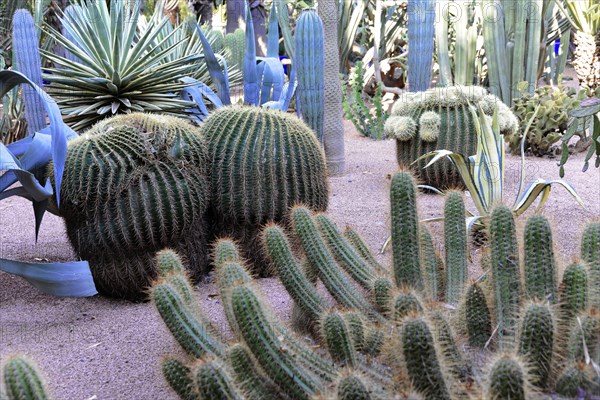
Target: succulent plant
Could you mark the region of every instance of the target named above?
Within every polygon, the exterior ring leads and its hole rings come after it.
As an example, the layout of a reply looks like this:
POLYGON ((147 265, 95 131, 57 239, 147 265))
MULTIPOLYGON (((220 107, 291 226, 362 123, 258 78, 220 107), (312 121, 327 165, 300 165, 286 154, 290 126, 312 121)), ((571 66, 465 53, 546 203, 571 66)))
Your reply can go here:
POLYGON ((558 280, 553 245, 551 228, 547 218, 542 215, 535 215, 528 218, 526 223, 524 235, 524 252, 525 290, 529 298, 542 300, 547 299, 553 304, 557 303, 558 299, 557 290, 557 284, 558 280))
POLYGON ((574 398, 580 394, 580 391, 587 391, 595 386, 593 379, 594 372, 590 371, 584 362, 580 362, 567 365, 558 377, 555 387, 557 394, 569 398, 574 398))
MULTIPOLYGON (((477 134, 468 104, 475 106, 481 105, 486 115, 492 116, 497 106, 500 130, 502 134, 509 134, 517 131, 519 124, 518 119, 500 99, 487 93, 485 88, 473 86, 457 87, 436 88, 416 93, 404 93, 394 104, 390 115, 385 124, 385 131, 388 137, 395 138, 397 145, 397 157, 399 165, 408 166, 421 156, 437 149, 444 149, 463 154, 468 157, 476 152, 477 134)), ((425 184, 441 188, 463 187, 463 183, 458 172, 449 160, 441 160, 425 169, 428 161, 421 159, 413 165, 418 178, 425 184)))
POLYGON ((182 400, 195 400, 198 396, 195 390, 190 368, 182 362, 174 358, 167 358, 161 362, 163 375, 169 385, 177 394, 182 400))
POLYGON ((268 270, 260 265, 266 265, 261 249, 259 234, 261 225, 269 221, 282 221, 292 206, 299 202, 316 211, 325 211, 328 203, 328 187, 324 155, 314 135, 304 123, 293 116, 279 111, 256 107, 225 107, 213 112, 200 128, 207 140, 209 151, 209 161, 212 166, 212 196, 208 213, 213 237, 231 236, 242 244, 244 258, 248 258, 260 274, 267 274, 268 270))
POLYGON ((364 384, 358 376, 354 375, 351 375, 341 378, 337 385, 337 400, 370 400, 371 396, 368 390, 364 384))
POLYGON ((578 263, 568 265, 563 274, 563 277, 560 289, 560 299, 567 318, 571 318, 575 316, 580 312, 586 309, 588 302, 588 292, 589 286, 588 273, 585 265, 578 263))
POLYGON ((508 354, 504 354, 499 357, 492 365, 488 375, 487 390, 486 398, 493 400, 509 399, 514 400, 525 400, 529 398, 528 375, 523 363, 518 357, 508 354))
POLYGON ((552 369, 553 364, 556 360, 555 351, 555 346, 558 339, 556 336, 557 322, 552 309, 546 303, 532 303, 524 306, 521 312, 522 316, 520 326, 518 349, 519 354, 525 358, 529 363, 531 367, 531 383, 536 386, 543 388, 547 386, 552 369))
POLYGON ((207 147, 200 131, 184 120, 168 116, 135 113, 104 120, 85 134, 69 143, 61 189, 62 196, 59 210, 65 221, 68 237, 78 255, 89 262, 98 291, 104 294, 136 300, 145 298, 145 290, 157 276, 158 272, 154 259, 155 252, 167 247, 173 247, 186 258, 191 278, 198 279, 207 272, 206 227, 204 214, 208 204, 207 147))
POLYGON ((467 232, 465 220, 465 208, 461 193, 457 192, 449 192, 446 198, 444 212, 444 226, 446 282, 446 302, 452 304, 457 304, 466 285, 468 275, 467 264, 467 232))
POLYGON ((576 361, 586 361, 585 353, 587 348, 588 356, 597 363, 600 356, 600 315, 596 309, 590 309, 578 314, 576 319, 571 321, 570 328, 571 328, 567 342, 567 355, 569 360, 576 361))
POLYGON ((226 50, 227 50, 226 55, 229 64, 235 67, 240 71, 243 71, 244 66, 245 48, 245 34, 243 29, 237 29, 232 33, 227 34, 224 36, 223 45, 226 50))
POLYGON ((467 335, 469 345, 473 347, 482 348, 488 343, 492 335, 492 328, 490 311, 485 294, 480 286, 477 282, 473 282, 468 288, 464 300, 464 312, 467 335))
POLYGON ((409 48, 408 63, 408 78, 409 88, 411 92, 417 92, 427 90, 431 83, 432 65, 434 46, 435 12, 432 12, 435 2, 431 0, 408 0, 407 7, 408 22, 407 24, 409 48))
POLYGON ((589 280, 590 293, 589 294, 590 306, 600 309, 600 222, 592 222, 587 224, 582 235, 581 242, 581 258, 587 265, 589 280))
POLYGON ((22 356, 9 356, 3 366, 3 379, 6 392, 7 400, 45 400, 49 399, 45 385, 37 370, 30 361, 22 356))
POLYGON ((443 275, 445 274, 443 262, 438 262, 438 255, 435 250, 432 239, 431 234, 425 225, 420 225, 420 245, 421 255, 420 259, 423 279, 426 293, 431 300, 442 300, 444 297, 444 284, 445 280, 443 275), (443 269, 440 271, 440 265, 443 269))

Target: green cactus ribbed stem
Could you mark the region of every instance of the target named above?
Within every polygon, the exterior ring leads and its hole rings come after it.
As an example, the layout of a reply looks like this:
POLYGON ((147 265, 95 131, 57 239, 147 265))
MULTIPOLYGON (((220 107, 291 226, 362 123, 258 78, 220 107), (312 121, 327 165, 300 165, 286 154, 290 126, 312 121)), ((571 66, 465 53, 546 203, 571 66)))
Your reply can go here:
POLYGON ((228 262, 237 262, 241 260, 237 245, 233 240, 229 239, 221 239, 216 242, 214 249, 213 262, 217 269, 221 265, 228 262))
POLYGON ((161 364, 163 375, 170 387, 176 392, 180 399, 185 400, 195 400, 199 397, 196 391, 195 391, 193 379, 191 373, 191 369, 179 360, 172 358, 166 358, 161 364))
POLYGON ((435 334, 434 332, 435 337, 445 361, 445 364, 449 366, 449 371, 457 378, 462 380, 472 375, 472 368, 468 361, 463 356, 463 352, 459 349, 455 339, 456 336, 449 322, 440 310, 434 310, 429 314, 435 334))
POLYGON ((560 374, 556 382, 555 389, 556 393, 567 398, 576 398, 580 391, 581 390, 587 391, 593 384, 590 374, 587 373, 585 363, 575 363, 567 366, 560 374))
POLYGON ((322 383, 310 372, 298 364, 295 355, 282 350, 282 342, 265 314, 260 302, 253 290, 247 285, 232 287, 230 296, 231 308, 235 317, 236 323, 240 330, 243 340, 261 367, 271 378, 281 391, 294 398, 301 399, 308 399, 322 388, 322 383))
POLYGON ((437 257, 430 232, 426 227, 422 225, 419 232, 420 236, 421 263, 422 267, 423 278, 425 286, 425 290, 431 300, 439 300, 441 297, 441 285, 438 268, 437 257))
POLYGON ((525 228, 524 239, 524 253, 525 287, 528 298, 541 300, 548 299, 552 304, 556 304, 558 300, 557 289, 558 280, 557 276, 553 245, 551 228, 547 218, 541 215, 535 215, 528 218, 525 228))
POLYGON ((322 333, 330 355, 332 359, 341 365, 345 365, 353 367, 357 367, 356 353, 350 330, 341 314, 337 312, 327 314, 322 320, 321 325, 322 333))
POLYGON ((568 265, 564 272, 560 289, 560 298, 562 306, 565 311, 565 317, 570 318, 575 316, 586 308, 588 304, 588 287, 589 289, 588 273, 586 267, 580 263, 575 263, 568 265))
POLYGON ((240 243, 246 258, 253 262, 255 269, 268 263, 257 264, 257 260, 262 261, 262 246, 258 245, 258 234, 267 221, 281 222, 292 206, 301 203, 315 211, 325 211, 328 203, 328 187, 325 157, 322 149, 314 134, 301 120, 284 112, 258 107, 243 107, 233 106, 218 109, 209 116, 200 128, 207 139, 211 169, 212 197, 208 215, 212 226, 212 236, 230 235, 240 243))
POLYGON ((294 231, 299 238, 303 249, 312 267, 319 271, 319 276, 327 289, 334 299, 344 306, 364 312, 370 318, 377 321, 385 322, 385 320, 365 298, 355 289, 353 284, 350 279, 335 261, 320 235, 309 210, 303 207, 293 207, 291 214, 291 220, 294 231))
POLYGON ((600 222, 592 222, 587 224, 584 230, 581 241, 581 258, 587 265, 589 275, 590 287, 590 306, 595 307, 600 309, 600 222))
POLYGON ((11 357, 4 365, 3 377, 5 386, 6 394, 9 400, 48 400, 48 396, 41 377, 33 365, 27 360, 22 357, 11 357))
POLYGON ((527 393, 526 386, 528 383, 526 373, 520 360, 514 356, 508 355, 504 355, 493 364, 490 370, 488 378, 487 397, 485 398, 496 399, 527 400, 527 393))
POLYGON ((444 210, 444 235, 445 241, 446 293, 446 303, 453 304, 457 304, 464 290, 468 275, 467 264, 467 237, 464 201, 460 192, 450 192, 446 198, 444 210))
POLYGON ((375 272, 371 266, 364 260, 360 256, 344 238, 336 226, 328 217, 323 214, 319 214, 314 217, 317 224, 321 235, 326 242, 329 249, 337 262, 344 268, 347 273, 363 287, 367 289, 371 286, 373 279, 375 279, 375 272))
POLYGON ((420 247, 418 221, 416 203, 416 187, 415 182, 411 174, 407 172, 399 172, 393 175, 390 189, 391 197, 392 241, 394 275, 397 285, 408 285, 416 289, 421 290, 423 286, 420 268, 420 247))
POLYGON ((247 398, 251 400, 275 400, 280 398, 281 394, 276 391, 276 389, 270 379, 257 369, 250 352, 244 345, 238 343, 229 347, 227 354, 227 358, 228 362, 231 366, 235 381, 239 386, 247 398))
POLYGON ((439 298, 437 298, 441 301, 445 298, 446 286, 447 286, 446 279, 445 267, 444 262, 440 254, 436 255, 436 263, 438 276, 439 286, 439 298))
POLYGON ((556 340, 555 333, 556 328, 552 310, 546 303, 533 303, 524 307, 521 312, 522 316, 520 328, 518 347, 518 353, 528 361, 531 369, 532 376, 531 383, 537 387, 544 388, 547 386, 552 368, 556 340))
POLYGON ((185 274, 185 268, 178 254, 174 251, 170 249, 160 250, 156 255, 156 261, 159 270, 159 274, 164 277, 172 273, 181 274, 185 274))
POLYGON ((382 349, 385 340, 385 336, 383 332, 379 329, 373 328, 369 328, 365 333, 365 340, 363 349, 364 353, 368 355, 373 357, 377 357, 380 353, 382 349))
POLYGON ((477 283, 472 283, 469 287, 466 293, 465 304, 465 314, 468 342, 471 347, 483 348, 492 335, 492 328, 490 312, 484 292, 477 283))
POLYGON ((369 400, 372 398, 369 391, 359 377, 355 375, 351 375, 341 378, 337 385, 337 400, 369 400))
POLYGON ((354 248, 359 255, 366 261, 375 269, 380 272, 387 271, 375 258, 357 232, 350 227, 346 227, 344 234, 345 237, 348 241, 354 248))
POLYGON ((502 347, 504 338, 515 335, 517 316, 519 308, 521 289, 520 271, 517 240, 516 239, 515 224, 512 212, 508 207, 501 205, 494 208, 492 212, 490 225, 491 239, 491 252, 492 272, 495 298, 496 318, 498 326, 498 337, 502 347))
POLYGON ((362 351, 364 347, 365 341, 365 328, 363 320, 360 314, 355 312, 350 311, 343 313, 344 320, 349 329, 353 344, 356 351, 362 351))
POLYGON ((233 287, 245 284, 251 282, 252 278, 246 268, 240 262, 234 261, 222 263, 216 270, 216 282, 224 308, 225 315, 230 326, 234 333, 239 336, 240 332, 236 325, 236 321, 230 306, 229 298, 231 290, 233 287))
POLYGON ((276 225, 270 225, 263 232, 263 240, 266 252, 272 263, 275 267, 282 283, 293 300, 302 310, 308 314, 309 320, 315 321, 325 310, 325 301, 317 292, 315 287, 307 278, 302 271, 300 263, 293 255, 289 241, 282 228, 276 225))
POLYGON ((187 277, 183 274, 171 274, 164 278, 164 282, 174 288, 177 292, 183 302, 184 305, 190 308, 190 310, 197 310, 197 306, 193 292, 193 289, 187 277))
POLYGON ((385 277, 380 277, 373 280, 372 296, 374 302, 380 311, 385 314, 389 313, 391 309, 392 292, 393 284, 389 278, 385 277))
POLYGON ((239 392, 235 386, 224 365, 219 360, 202 360, 194 371, 196 387, 200 395, 200 399, 207 400, 242 400, 246 398, 239 392))
MULTIPOLYGON (((69 239, 79 257, 88 261, 99 293, 136 300, 146 299, 147 289, 159 273, 154 258, 157 251, 170 247, 187 260, 186 266, 192 279, 198 280, 208 271, 207 258, 205 212, 208 204, 209 190, 207 152, 205 140, 200 131, 185 120, 164 115, 133 113, 103 120, 77 139, 69 142, 61 188, 60 212, 64 219, 69 239)), ((48 175, 53 179, 53 166, 49 167, 48 175)))
POLYGON ((443 369, 440 363, 431 331, 427 322, 422 318, 408 318, 403 321, 400 332, 401 348, 404 358, 406 370, 414 388, 429 399, 450 400, 451 398, 449 387, 444 376, 443 369))
POLYGON ((420 301, 415 293, 408 289, 402 291, 395 297, 393 301, 394 314, 393 321, 400 322, 404 318, 409 315, 415 313, 419 313, 423 311, 423 307, 420 301))
POLYGON ((239 71, 243 71, 243 67, 245 54, 245 33, 243 29, 237 29, 232 33, 226 34, 223 39, 223 45, 225 49, 227 49, 229 54, 226 53, 229 65, 235 66, 239 71))
POLYGON ((568 358, 573 361, 585 361, 585 356, 583 343, 585 342, 590 357, 597 362, 600 344, 600 317, 597 310, 591 309, 577 316, 579 318, 571 322, 571 331, 568 338, 567 347, 568 358))
POLYGON ((224 346, 222 342, 211 333, 209 328, 199 321, 190 308, 186 306, 177 289, 168 284, 160 283, 153 286, 151 290, 151 297, 161 317, 172 334, 177 341, 187 353, 197 358, 199 358, 208 353, 209 355, 219 356, 224 353, 224 346))

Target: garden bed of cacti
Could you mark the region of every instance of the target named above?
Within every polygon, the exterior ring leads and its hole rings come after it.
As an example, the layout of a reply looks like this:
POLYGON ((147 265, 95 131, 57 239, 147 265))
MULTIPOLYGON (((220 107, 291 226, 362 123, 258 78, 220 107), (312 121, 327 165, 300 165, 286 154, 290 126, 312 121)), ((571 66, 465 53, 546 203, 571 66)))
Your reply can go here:
MULTIPOLYGON (((36 361, 45 376, 53 399, 176 399, 175 395, 165 382, 160 369, 160 360, 166 354, 184 357, 184 353, 164 325, 153 305, 149 303, 136 304, 97 296, 90 298, 57 298, 44 295, 19 278, 0 272, 0 360, 10 353, 23 352, 36 361)), ((358 136, 351 124, 345 122, 346 140, 347 174, 330 179, 331 189, 328 215, 341 227, 349 225, 359 232, 373 251, 377 251, 390 233, 389 176, 397 170, 394 141, 372 141, 358 136)), ((591 218, 600 218, 600 172, 594 168, 583 174, 580 169, 582 153, 565 166, 565 178, 572 183, 587 206, 585 211, 561 188, 554 189, 546 204, 544 213, 551 219, 560 271, 579 254, 579 237, 584 223, 591 218)), ((62 219, 48 215, 43 222, 38 243, 33 245, 34 225, 30 205, 24 200, 12 198, 3 202, 0 208, 0 240, 2 257, 24 260, 68 260, 74 257, 66 236, 62 219)), ((207 282, 196 286, 196 294, 204 311, 220 329, 227 327, 216 285, 207 282)), ((285 319, 290 319, 291 301, 275 277, 258 280, 259 288, 275 312, 285 319)), ((559 178, 555 160, 528 157, 526 167, 529 178, 538 177, 548 179, 559 178)), ((421 194, 419 199, 420 219, 442 215, 443 197, 421 194)), ((507 155, 506 181, 508 194, 516 194, 518 183, 519 157, 507 155)), ((431 224, 436 247, 442 248, 442 224, 431 224)), ((470 264, 470 276, 475 277, 480 273, 477 262, 470 264)), ((377 257, 389 265, 391 252, 388 248, 388 253, 377 257)), ((476 262, 479 251, 472 245, 470 249, 476 262)), ((518 229, 523 227, 525 219, 521 217, 517 223, 518 229)), ((467 209, 472 206, 467 198, 467 209)))

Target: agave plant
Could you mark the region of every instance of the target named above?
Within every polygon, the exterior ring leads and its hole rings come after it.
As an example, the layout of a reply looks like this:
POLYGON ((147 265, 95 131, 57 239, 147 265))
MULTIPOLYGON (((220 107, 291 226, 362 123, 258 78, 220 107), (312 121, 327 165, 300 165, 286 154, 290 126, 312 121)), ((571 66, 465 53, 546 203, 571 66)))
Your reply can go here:
POLYGON ((49 26, 45 27, 52 38, 66 49, 71 56, 67 58, 45 51, 41 53, 57 66, 46 71, 45 79, 50 82, 47 90, 57 101, 62 113, 67 115, 66 121, 73 129, 83 130, 101 119, 117 114, 137 111, 181 115, 192 103, 179 98, 179 92, 191 83, 181 82, 180 77, 194 75, 203 61, 203 54, 182 52, 180 46, 185 42, 183 38, 178 42, 174 40, 186 26, 181 24, 165 36, 164 29, 170 22, 167 17, 152 18, 143 30, 138 29, 140 11, 138 1, 131 12, 117 0, 111 0, 110 12, 105 1, 83 0, 80 5, 72 5, 61 19, 65 36, 49 26), (171 58, 178 51, 181 56, 171 58))
MULTIPOLYGON (((435 150, 420 157, 415 162, 423 158, 433 157, 427 165, 431 165, 441 159, 447 157, 456 167, 477 209, 477 214, 468 212, 467 226, 470 230, 475 224, 481 228, 483 218, 488 218, 494 205, 502 203, 506 204, 504 197, 505 141, 498 124, 497 110, 494 114, 491 125, 480 106, 478 112, 471 105, 470 110, 473 116, 478 137, 477 151, 475 155, 467 156, 447 150, 435 150)), ((512 209, 515 216, 521 215, 539 198, 538 209, 542 207, 546 201, 553 185, 559 185, 565 188, 581 206, 585 207, 582 200, 573 187, 567 182, 563 180, 548 180, 537 178, 526 186, 525 179, 525 158, 523 149, 526 137, 539 110, 539 105, 526 126, 521 144, 521 158, 520 181, 518 193, 513 202, 512 209)))

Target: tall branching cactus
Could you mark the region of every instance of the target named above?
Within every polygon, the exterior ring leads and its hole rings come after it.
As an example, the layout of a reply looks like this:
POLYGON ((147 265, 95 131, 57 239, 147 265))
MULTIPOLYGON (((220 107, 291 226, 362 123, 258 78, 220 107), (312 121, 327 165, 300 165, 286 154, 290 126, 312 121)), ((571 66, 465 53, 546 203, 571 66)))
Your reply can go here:
POLYGON ((319 141, 323 144, 324 90, 324 40, 323 24, 321 19, 315 10, 308 9, 302 12, 296 24, 295 31, 295 65, 298 83, 297 96, 299 112, 306 123, 311 127, 319 141))
MULTIPOLYGON (((13 19, 13 50, 15 62, 15 68, 26 76, 34 83, 41 88, 43 85, 41 73, 41 59, 39 51, 39 33, 34 23, 33 18, 29 12, 23 8, 15 12, 13 19)), ((28 125, 28 133, 32 134, 41 130, 47 126, 46 119, 46 111, 44 107, 43 100, 40 96, 36 94, 35 89, 29 85, 22 85, 22 94, 25 105, 25 115, 28 125)))
POLYGON ((408 78, 409 88, 411 92, 417 92, 426 90, 430 87, 434 44, 435 1, 431 0, 409 0, 407 4, 408 22, 408 41, 409 45, 408 66, 408 78))

